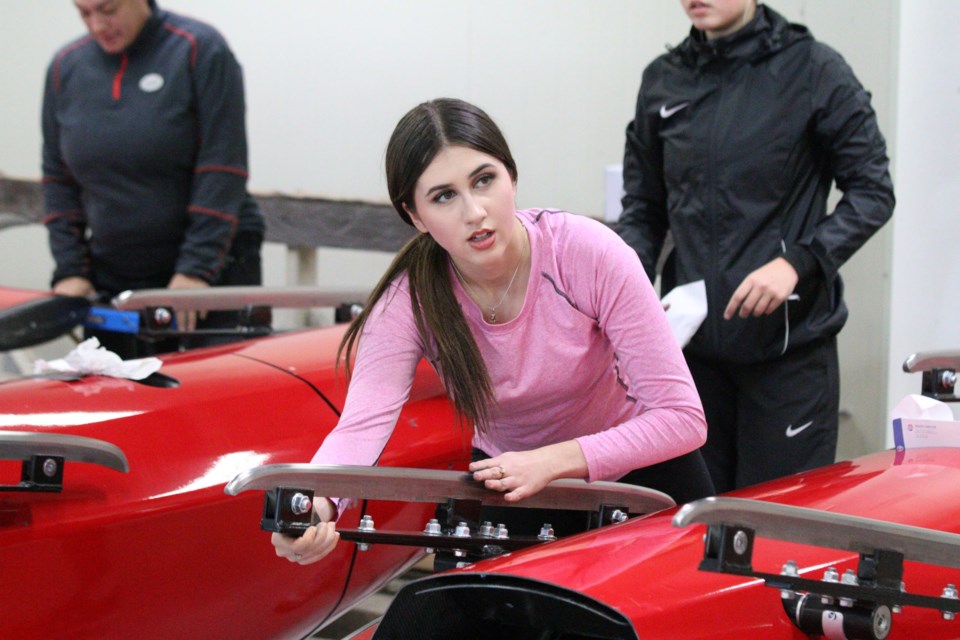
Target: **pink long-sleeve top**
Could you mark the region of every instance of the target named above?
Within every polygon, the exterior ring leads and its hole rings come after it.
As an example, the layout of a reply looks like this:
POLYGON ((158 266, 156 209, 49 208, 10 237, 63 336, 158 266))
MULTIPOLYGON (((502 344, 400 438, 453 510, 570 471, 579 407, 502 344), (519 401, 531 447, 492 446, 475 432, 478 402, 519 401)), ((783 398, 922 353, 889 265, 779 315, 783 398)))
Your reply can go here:
MULTIPOLYGON (((474 433, 473 444, 491 456, 508 451, 522 451, 572 439, 578 441, 588 464, 588 480, 616 480, 630 471, 678 456, 702 446, 706 436, 705 419, 697 391, 659 301, 635 252, 607 227, 593 219, 554 210, 535 209, 516 212, 529 233, 532 267, 521 314, 505 324, 488 324, 450 269, 450 279, 491 378, 496 402, 489 412, 489 428, 474 433)), ((435 361, 435 344, 420 338, 412 312, 406 275, 396 279, 373 309, 361 335, 344 410, 337 425, 312 459, 312 463, 370 465, 377 460, 409 395, 416 366, 422 357, 435 361)))

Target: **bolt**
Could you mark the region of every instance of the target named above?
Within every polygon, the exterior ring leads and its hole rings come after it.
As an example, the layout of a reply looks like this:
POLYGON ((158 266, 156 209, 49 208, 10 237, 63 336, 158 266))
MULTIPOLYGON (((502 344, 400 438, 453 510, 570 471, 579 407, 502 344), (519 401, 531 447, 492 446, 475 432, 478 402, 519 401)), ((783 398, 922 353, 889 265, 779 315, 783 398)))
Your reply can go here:
POLYGON ((361 519, 358 528, 362 531, 368 531, 370 532, 375 531, 374 521, 371 515, 364 515, 361 519))
MULTIPOLYGON (((942 598, 955 600, 959 598, 957 589, 954 584, 949 584, 943 589, 942 598)), ((952 611, 947 611, 942 611, 942 616, 944 620, 954 620, 956 614, 952 611)))
POLYGON ((509 535, 507 527, 503 523, 499 523, 496 528, 493 536, 497 539, 509 539, 509 535))
MULTIPOLYGON (((428 536, 438 536, 442 534, 441 526, 436 518, 431 518, 425 526, 423 533, 428 536)), ((431 547, 426 547, 424 551, 428 554, 434 553, 435 549, 431 547)))
MULTIPOLYGON (((456 537, 465 538, 470 538, 470 530, 468 524, 462 521, 457 524, 453 535, 456 537)), ((460 549, 455 549, 454 552, 455 557, 465 557, 467 553, 466 550, 460 549)))
MULTIPOLYGON (((893 604, 891 607, 892 613, 897 614, 902 612, 902 604, 893 604)), ((900 589, 901 593, 905 592, 905 582, 901 580, 900 585, 900 589)))
POLYGON ((290 505, 292 513, 296 515, 301 515, 310 512, 312 509, 312 503, 309 497, 299 492, 292 496, 290 505))
POLYGON ((441 535, 441 528, 437 519, 433 518, 429 520, 424 529, 424 534, 432 536, 437 536, 441 535))
POLYGON ((749 546, 749 542, 747 534, 743 531, 739 529, 734 536, 733 541, 733 549, 737 555, 742 555, 746 553, 749 546))
POLYGON ((538 535, 538 539, 544 541, 552 541, 557 539, 555 533, 555 532, 550 523, 544 523, 538 535))
POLYGON ((951 370, 947 370, 942 372, 940 381, 942 389, 946 390, 951 388, 955 386, 957 381, 957 376, 956 372, 951 370))
POLYGON ((58 465, 55 459, 49 458, 44 461, 42 467, 42 471, 46 476, 51 478, 56 475, 58 469, 58 465))
MULTIPOLYGON (((857 576, 852 569, 847 569, 843 574, 840 580, 841 584, 856 586, 860 584, 857 576)), ((841 607, 852 607, 855 601, 851 598, 841 597, 839 601, 841 607)))
POLYGON ((154 313, 154 319, 155 323, 159 326, 165 326, 170 324, 172 320, 172 315, 170 311, 166 308, 161 307, 156 309, 154 313))
MULTIPOLYGON (((830 567, 825 570, 822 581, 829 583, 839 583, 839 573, 835 567, 830 567)), ((821 596, 821 603, 830 605, 834 603, 835 599, 830 596, 821 596)))
MULTIPOLYGON (((364 515, 361 519, 358 526, 358 530, 365 532, 374 532, 375 530, 374 521, 371 515, 364 515)), ((360 551, 365 551, 369 549, 369 544, 361 542, 357 544, 360 551)))
POLYGON ((479 531, 479 536, 489 538, 494 536, 495 530, 491 522, 489 521, 484 521, 481 525, 479 531))
POLYGON ((621 523, 626 521, 629 517, 627 513, 619 509, 615 509, 611 515, 611 521, 614 523, 621 523))
MULTIPOLYGON (((795 577, 799 576, 798 566, 795 561, 791 560, 784 564, 781 571, 781 575, 791 577, 795 577)), ((787 589, 781 589, 781 598, 785 600, 790 600, 794 598, 796 594, 793 590, 787 589)))

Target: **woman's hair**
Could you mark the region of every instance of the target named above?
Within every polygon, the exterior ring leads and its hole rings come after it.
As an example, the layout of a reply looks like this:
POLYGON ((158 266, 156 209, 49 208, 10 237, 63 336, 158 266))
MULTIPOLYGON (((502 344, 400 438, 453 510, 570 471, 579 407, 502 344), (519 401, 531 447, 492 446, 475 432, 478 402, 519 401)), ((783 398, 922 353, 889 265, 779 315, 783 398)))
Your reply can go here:
MULTIPOLYGON (((449 254, 428 234, 422 233, 405 245, 399 252, 369 298, 363 311, 353 320, 340 345, 338 359, 346 353, 345 367, 349 376, 351 370, 350 356, 371 311, 397 277, 407 273, 414 318, 422 340, 428 345, 432 336, 438 350, 438 359, 435 365, 456 408, 461 414, 474 421, 479 429, 485 429, 489 407, 495 400, 488 372, 453 290, 449 275, 449 254)), ((517 168, 505 139, 497 126, 483 110, 458 99, 441 98, 420 104, 407 113, 396 126, 388 144, 386 155, 386 176, 390 200, 404 222, 413 225, 407 210, 415 211, 414 191, 419 178, 438 154, 449 146, 461 146, 487 154, 503 163, 513 181, 517 180, 517 168)))

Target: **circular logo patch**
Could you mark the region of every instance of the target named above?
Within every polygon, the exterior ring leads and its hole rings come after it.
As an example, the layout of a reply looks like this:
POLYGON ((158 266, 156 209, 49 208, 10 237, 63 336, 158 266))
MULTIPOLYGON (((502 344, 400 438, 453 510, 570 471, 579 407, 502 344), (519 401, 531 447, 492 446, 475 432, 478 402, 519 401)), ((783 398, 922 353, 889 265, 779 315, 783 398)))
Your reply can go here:
POLYGON ((139 88, 145 92, 155 92, 161 89, 164 84, 164 80, 162 76, 157 73, 150 73, 143 76, 139 83, 139 88))

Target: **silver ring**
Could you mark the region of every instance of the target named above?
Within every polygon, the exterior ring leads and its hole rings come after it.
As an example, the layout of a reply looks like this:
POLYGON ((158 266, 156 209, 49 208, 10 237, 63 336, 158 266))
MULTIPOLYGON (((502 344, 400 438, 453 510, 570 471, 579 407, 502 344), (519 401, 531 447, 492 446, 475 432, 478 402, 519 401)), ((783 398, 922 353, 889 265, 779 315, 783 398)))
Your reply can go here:
POLYGON ((302 554, 298 553, 297 552, 294 556, 295 560, 300 561, 302 558, 302 554))

